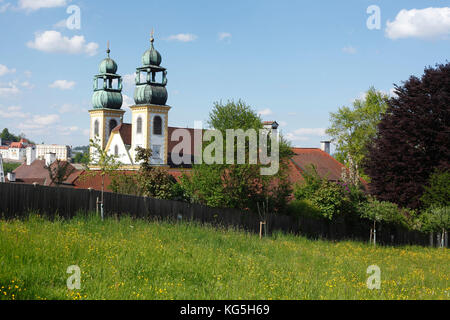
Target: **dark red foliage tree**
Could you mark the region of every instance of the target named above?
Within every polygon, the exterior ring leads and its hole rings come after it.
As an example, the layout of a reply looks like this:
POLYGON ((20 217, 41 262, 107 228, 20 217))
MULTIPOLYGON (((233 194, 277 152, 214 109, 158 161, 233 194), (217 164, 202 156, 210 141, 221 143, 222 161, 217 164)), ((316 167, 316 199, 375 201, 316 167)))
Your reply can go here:
POLYGON ((373 194, 381 200, 394 202, 404 207, 419 208, 421 204, 420 200, 430 176, 436 168, 448 170, 450 161, 450 63, 443 65, 438 65, 434 68, 426 68, 423 76, 419 78, 413 76, 401 86, 395 86, 397 97, 390 99, 387 112, 378 126, 378 132, 376 137, 369 145, 369 155, 364 166, 367 173, 371 177, 370 189, 373 194))

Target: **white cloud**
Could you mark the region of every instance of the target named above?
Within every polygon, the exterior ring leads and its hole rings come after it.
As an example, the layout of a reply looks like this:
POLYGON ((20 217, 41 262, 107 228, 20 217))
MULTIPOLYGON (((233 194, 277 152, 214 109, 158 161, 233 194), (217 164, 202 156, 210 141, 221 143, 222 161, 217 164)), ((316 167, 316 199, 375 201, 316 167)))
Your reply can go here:
POLYGON ((326 129, 322 128, 301 128, 296 130, 295 130, 286 134, 286 139, 295 142, 295 141, 299 142, 303 142, 311 140, 311 136, 323 136, 327 135, 325 133, 326 129))
POLYGON ((0 64, 0 76, 1 76, 11 73, 15 73, 16 71, 16 69, 9 69, 7 66, 0 64))
POLYGON ((134 73, 132 74, 127 74, 122 76, 124 86, 126 86, 131 87, 135 85, 135 79, 136 75, 134 73))
POLYGON ((11 107, 4 108, 0 108, 0 118, 11 119, 21 119, 25 118, 29 116, 30 115, 21 111, 23 109, 19 106, 9 106, 11 107))
POLYGON ((302 136, 296 135, 293 133, 287 133, 285 136, 286 139, 290 141, 308 141, 309 139, 309 138, 302 136))
POLYGON ((24 73, 27 78, 31 78, 32 74, 32 72, 27 70, 27 71, 24 72, 24 73))
POLYGON ((295 130, 293 133, 297 135, 308 135, 321 136, 325 135, 325 133, 326 129, 322 128, 302 128, 295 130))
POLYGON ((63 20, 62 20, 53 25, 53 28, 60 29, 68 28, 67 27, 67 20, 65 19, 63 20))
MULTIPOLYGON (((7 3, 0 5, 0 13, 2 13, 8 10, 8 9, 11 5, 11 3, 7 3)), ((1 3, 4 1, 2 0, 0 2, 1 3)))
POLYGON ((218 34, 218 37, 220 41, 226 40, 230 41, 232 37, 232 34, 227 32, 222 32, 218 34))
POLYGON ((57 80, 48 86, 51 88, 56 88, 62 90, 66 90, 73 89, 76 83, 73 81, 61 80, 57 80))
POLYGON ((42 8, 50 8, 66 6, 68 2, 67 0, 19 0, 19 8, 21 9, 33 11, 38 10, 42 8))
POLYGON ((50 114, 48 115, 34 115, 30 117, 27 118, 27 120, 19 124, 17 127, 22 130, 34 130, 47 129, 54 125, 60 121, 60 119, 59 115, 54 114, 50 114))
POLYGON ((99 46, 98 44, 94 42, 86 43, 84 36, 74 36, 70 38, 63 36, 60 32, 51 30, 40 33, 36 33, 34 41, 27 42, 27 46, 34 49, 45 52, 55 53, 56 52, 74 54, 80 54, 84 53, 92 56, 96 54, 99 46))
POLYGON ((66 103, 67 104, 64 104, 60 107, 58 108, 58 112, 62 114, 75 112, 79 109, 74 105, 70 104, 66 103))
POLYGON ((386 32, 386 36, 391 39, 412 38, 430 39, 443 38, 450 35, 450 7, 436 8, 431 7, 424 9, 414 9, 408 10, 404 9, 399 12, 393 22, 389 21, 387 23, 386 32))
POLYGON ((7 86, 5 87, 4 87, 0 85, 0 96, 4 96, 5 97, 18 94, 20 93, 19 87, 18 89, 16 82, 9 82, 7 86))
POLYGON ((166 40, 170 41, 189 42, 195 41, 197 38, 197 36, 193 34, 183 33, 179 33, 181 34, 173 35, 172 35, 166 38, 166 40))
POLYGON ((134 99, 124 94, 123 95, 123 101, 122 108, 124 109, 131 110, 130 107, 130 106, 135 105, 135 103, 134 99))
POLYGON ((262 116, 266 116, 271 115, 273 114, 272 110, 268 108, 265 109, 258 112, 258 115, 262 116))
POLYGON ((21 86, 28 89, 32 89, 36 86, 32 84, 28 81, 23 81, 25 82, 20 83, 21 86))
POLYGON ((391 88, 389 91, 389 96, 394 98, 397 97, 396 90, 395 88, 391 88))
POLYGON ((342 47, 342 51, 345 53, 350 54, 355 54, 357 53, 357 49, 355 47, 351 46, 347 46, 343 48, 342 47))

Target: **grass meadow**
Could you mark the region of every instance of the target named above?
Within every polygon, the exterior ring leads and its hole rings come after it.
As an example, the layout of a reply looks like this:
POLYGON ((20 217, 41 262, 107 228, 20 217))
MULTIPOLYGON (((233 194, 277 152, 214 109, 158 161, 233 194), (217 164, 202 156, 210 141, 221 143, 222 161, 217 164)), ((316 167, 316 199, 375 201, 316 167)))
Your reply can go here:
POLYGON ((188 223, 173 224, 164 222, 148 222, 129 218, 101 220, 95 217, 81 217, 68 221, 48 221, 36 215, 25 220, 0 221, 0 299, 50 300, 135 299, 165 300, 174 299, 244 299, 285 300, 324 299, 450 299, 450 253, 447 249, 412 247, 374 247, 364 243, 315 241, 296 236, 277 234, 262 240, 256 235, 234 230, 219 229, 188 223), (81 290, 67 290, 67 267, 77 264, 81 270, 81 290), (366 272, 369 265, 378 265, 381 270, 381 290, 368 290, 366 283, 369 276, 366 272))

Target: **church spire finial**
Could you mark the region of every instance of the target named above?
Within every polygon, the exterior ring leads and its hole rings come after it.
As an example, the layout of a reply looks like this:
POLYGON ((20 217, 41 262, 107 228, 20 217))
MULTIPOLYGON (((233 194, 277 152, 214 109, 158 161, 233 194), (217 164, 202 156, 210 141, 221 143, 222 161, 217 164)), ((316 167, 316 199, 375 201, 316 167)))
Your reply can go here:
POLYGON ((108 39, 107 44, 107 49, 106 54, 107 52, 108 58, 109 58, 111 50, 110 49, 110 42, 108 39))
POLYGON ((153 45, 154 39, 154 28, 152 28, 150 41, 153 45))

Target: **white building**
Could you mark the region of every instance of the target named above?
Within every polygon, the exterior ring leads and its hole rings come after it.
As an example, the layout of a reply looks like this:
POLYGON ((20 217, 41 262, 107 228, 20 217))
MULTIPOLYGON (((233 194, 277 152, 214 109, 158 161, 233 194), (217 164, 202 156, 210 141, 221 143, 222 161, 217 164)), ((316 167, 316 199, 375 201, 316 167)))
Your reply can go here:
POLYGON ((36 158, 40 160, 44 160, 46 154, 55 154, 57 160, 66 161, 68 161, 71 157, 71 149, 69 146, 63 145, 36 145, 36 158))
POLYGON ((29 143, 26 139, 22 139, 18 142, 14 142, 7 146, 0 146, 0 153, 2 156, 4 160, 18 161, 24 161, 26 158, 26 149, 29 145, 29 143))

